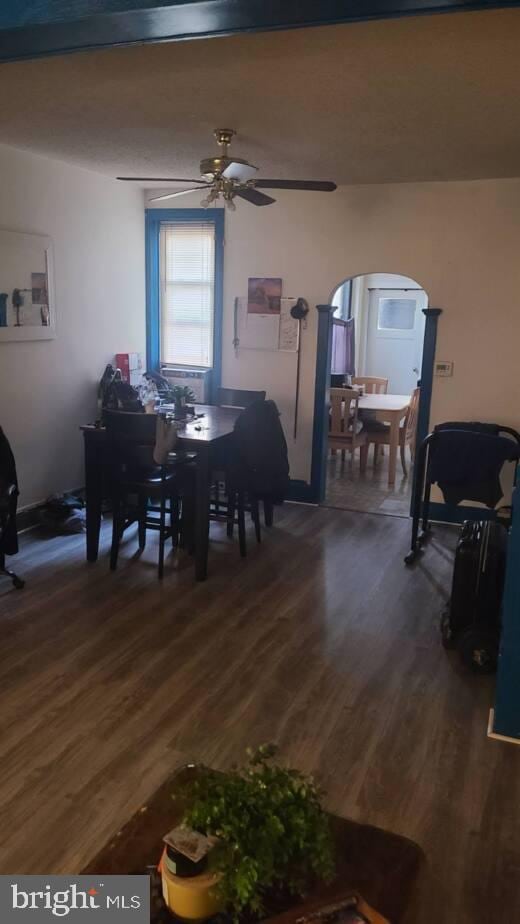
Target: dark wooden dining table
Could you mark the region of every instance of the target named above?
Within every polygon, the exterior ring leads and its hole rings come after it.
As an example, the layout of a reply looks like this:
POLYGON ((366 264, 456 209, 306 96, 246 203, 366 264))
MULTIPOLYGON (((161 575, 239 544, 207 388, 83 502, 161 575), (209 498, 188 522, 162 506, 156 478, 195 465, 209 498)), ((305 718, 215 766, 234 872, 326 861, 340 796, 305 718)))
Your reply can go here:
MULTIPOLYGON (((207 577, 209 539, 210 493, 210 481, 212 456, 232 435, 235 422, 242 410, 234 408, 225 408, 209 405, 195 405, 195 412, 198 416, 186 422, 178 434, 177 449, 196 453, 195 554, 195 575, 197 580, 202 581, 207 577)), ((86 557, 89 562, 95 562, 98 556, 100 527, 103 501, 106 495, 107 471, 110 462, 106 428, 93 425, 81 426, 84 438, 85 456, 86 522, 86 557)))

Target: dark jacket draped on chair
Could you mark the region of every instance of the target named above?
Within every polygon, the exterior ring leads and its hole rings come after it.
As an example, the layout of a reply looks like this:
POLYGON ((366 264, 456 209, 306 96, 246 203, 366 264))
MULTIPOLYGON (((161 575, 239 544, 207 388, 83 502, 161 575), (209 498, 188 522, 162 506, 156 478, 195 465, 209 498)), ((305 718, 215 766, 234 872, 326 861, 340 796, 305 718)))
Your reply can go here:
POLYGON ((0 426, 0 555, 5 554, 10 555, 18 553, 18 546, 16 520, 16 513, 18 493, 18 484, 14 457, 8 439, 0 426))
POLYGON ((287 446, 276 404, 270 400, 255 402, 245 409, 235 423, 234 432, 235 451, 229 458, 228 478, 235 487, 240 487, 259 499, 270 500, 274 503, 281 503, 286 498, 289 482, 289 467, 287 446))

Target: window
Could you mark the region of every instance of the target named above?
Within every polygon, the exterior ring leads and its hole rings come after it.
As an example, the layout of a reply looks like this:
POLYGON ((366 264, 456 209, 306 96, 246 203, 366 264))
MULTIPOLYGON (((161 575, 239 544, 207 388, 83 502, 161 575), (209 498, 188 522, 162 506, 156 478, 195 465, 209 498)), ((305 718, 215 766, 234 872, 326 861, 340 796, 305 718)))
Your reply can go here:
POLYGON ((159 242, 160 290, 160 362, 167 365, 187 365, 209 368, 213 367, 215 296, 215 225, 212 221, 164 222, 160 223, 159 242))
POLYGON ((352 286, 352 280, 347 280, 338 287, 335 292, 332 299, 332 304, 335 309, 333 313, 334 318, 346 321, 350 318, 351 312, 352 286))
POLYGON ((416 300, 409 299, 387 298, 379 298, 378 323, 378 330, 413 330, 415 321, 416 300))

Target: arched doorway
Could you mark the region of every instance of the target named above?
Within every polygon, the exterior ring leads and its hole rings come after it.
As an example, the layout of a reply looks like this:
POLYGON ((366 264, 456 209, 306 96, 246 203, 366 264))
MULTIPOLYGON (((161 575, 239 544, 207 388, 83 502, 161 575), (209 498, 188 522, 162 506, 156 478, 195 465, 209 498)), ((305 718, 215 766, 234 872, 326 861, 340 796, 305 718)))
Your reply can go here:
MULTIPOLYGON (((312 490, 315 500, 326 505, 366 512, 405 516, 409 514, 413 486, 412 467, 413 441, 410 437, 411 430, 416 431, 419 439, 427 432, 430 404, 437 317, 441 310, 429 308, 427 294, 418 280, 393 273, 372 273, 343 279, 332 291, 329 305, 318 306, 319 315, 312 473, 312 490), (330 386, 353 386, 361 392, 358 402, 352 402, 350 416, 340 424, 351 432, 353 427, 364 435, 353 441, 356 448, 334 453, 330 447, 335 443, 330 437, 330 386), (368 463, 363 468, 362 453, 359 446, 363 441, 369 444, 368 463), (347 359, 343 353, 346 338, 349 342, 347 359), (388 397, 369 397, 374 390, 388 397), (347 337, 344 328, 348 324, 352 331, 347 337), (408 435, 405 430, 408 421, 410 425, 408 435)), ((337 393, 333 392, 333 399, 337 402, 337 393)))

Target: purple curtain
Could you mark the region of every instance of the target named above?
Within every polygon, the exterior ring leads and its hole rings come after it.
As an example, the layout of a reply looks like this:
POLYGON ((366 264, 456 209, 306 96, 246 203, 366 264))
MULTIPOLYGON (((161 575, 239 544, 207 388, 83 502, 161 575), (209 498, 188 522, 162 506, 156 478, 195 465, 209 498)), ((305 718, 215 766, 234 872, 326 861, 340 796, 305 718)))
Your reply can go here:
POLYGON ((346 322, 333 317, 331 374, 336 374, 355 375, 355 325, 353 317, 346 322))

